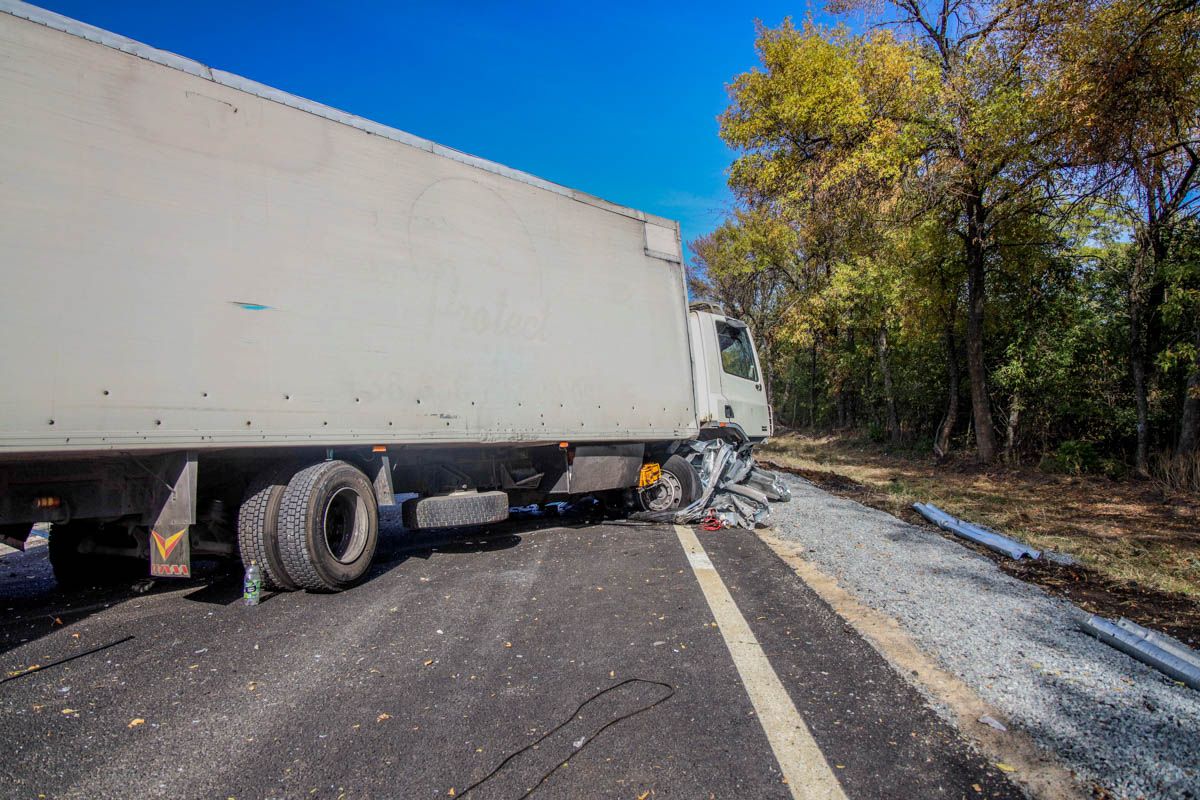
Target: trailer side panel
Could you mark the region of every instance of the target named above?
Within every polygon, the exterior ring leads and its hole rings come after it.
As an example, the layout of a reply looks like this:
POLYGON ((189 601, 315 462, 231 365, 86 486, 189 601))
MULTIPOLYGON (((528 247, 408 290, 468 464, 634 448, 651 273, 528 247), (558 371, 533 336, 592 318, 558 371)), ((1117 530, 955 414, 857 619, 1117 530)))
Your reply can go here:
POLYGON ((478 165, 236 88, 219 81, 0 12, 0 266, 4 285, 0 306, 0 454, 295 444, 669 440, 696 435, 678 228, 664 221, 478 165))

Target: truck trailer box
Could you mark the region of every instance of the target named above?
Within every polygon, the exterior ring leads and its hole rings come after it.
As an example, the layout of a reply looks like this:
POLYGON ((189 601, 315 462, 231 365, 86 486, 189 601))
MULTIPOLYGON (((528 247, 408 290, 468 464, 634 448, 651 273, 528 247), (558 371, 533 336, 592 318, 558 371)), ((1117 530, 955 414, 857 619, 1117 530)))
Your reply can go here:
POLYGON ((544 181, 22 4, 8 2, 0 18, 0 246, 3 287, 0 304, 0 454, 18 453, 311 444, 660 440, 695 437, 697 426, 689 358, 685 292, 678 224, 544 181))
POLYGON ((237 557, 260 566, 269 587, 339 591, 364 577, 378 541, 379 507, 408 492, 402 518, 407 529, 465 526, 504 520, 511 505, 589 494, 653 513, 672 513, 702 498, 693 440, 718 437, 747 450, 771 432, 761 369, 748 328, 714 307, 688 307, 678 224, 620 206, 12 0, 0 0, 0 516, 0 540, 22 547, 33 523, 50 523, 49 557, 62 584, 148 567, 155 576, 190 576, 192 555, 237 557))

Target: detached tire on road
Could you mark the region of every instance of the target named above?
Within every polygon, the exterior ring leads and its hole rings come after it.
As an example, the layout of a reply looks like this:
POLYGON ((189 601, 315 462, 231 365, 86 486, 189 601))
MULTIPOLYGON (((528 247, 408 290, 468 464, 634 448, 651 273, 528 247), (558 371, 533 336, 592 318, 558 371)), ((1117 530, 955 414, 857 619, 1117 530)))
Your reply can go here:
POLYGON ((255 478, 249 487, 239 509, 237 527, 239 548, 243 565, 248 567, 253 560, 262 570, 265 586, 270 589, 294 590, 299 587, 287 572, 280 554, 278 542, 278 513, 287 484, 296 471, 295 467, 277 467, 266 471, 255 478))
POLYGON ((678 455, 671 455, 661 466, 662 474, 656 483, 637 492, 637 498, 640 506, 644 511, 657 512, 676 511, 689 505, 701 496, 701 485, 699 477, 688 461, 678 455))
POLYGON ((278 511, 277 534, 280 557, 286 574, 300 587, 314 591, 338 591, 351 587, 363 577, 371 563, 378 542, 378 509, 372 484, 360 470, 348 463, 336 460, 323 462, 299 471, 291 478, 282 494, 278 511))
POLYGON ((402 505, 402 517, 404 526, 410 530, 469 526, 487 524, 506 520, 509 514, 509 502, 507 493, 500 491, 465 493, 410 499, 402 505))

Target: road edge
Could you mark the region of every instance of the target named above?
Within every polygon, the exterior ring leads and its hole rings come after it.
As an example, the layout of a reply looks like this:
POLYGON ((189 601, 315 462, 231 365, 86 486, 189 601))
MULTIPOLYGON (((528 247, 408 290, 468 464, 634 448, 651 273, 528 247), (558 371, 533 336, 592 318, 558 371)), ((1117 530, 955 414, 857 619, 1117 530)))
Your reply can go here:
POLYGON ((791 794, 795 800, 847 800, 847 795, 745 618, 692 528, 676 524, 674 530, 724 641, 791 794))
POLYGON ((955 725, 984 755, 995 762, 1002 762, 1015 768, 1009 777, 1037 800, 1074 800, 1088 796, 1071 771, 1025 733, 1011 728, 1002 732, 978 720, 983 716, 1001 717, 1002 713, 989 705, 965 682, 939 665, 921 649, 897 620, 864 604, 803 556, 803 546, 763 529, 755 533, 783 562, 839 616, 852 626, 904 679, 913 684, 924 694, 940 701, 952 712, 955 725))

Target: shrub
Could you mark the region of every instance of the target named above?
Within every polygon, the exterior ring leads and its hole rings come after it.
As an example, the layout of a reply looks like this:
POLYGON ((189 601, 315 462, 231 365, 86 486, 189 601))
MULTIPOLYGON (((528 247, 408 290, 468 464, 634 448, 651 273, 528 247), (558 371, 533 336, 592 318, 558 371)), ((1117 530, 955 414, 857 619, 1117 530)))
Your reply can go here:
POLYGON ((1053 453, 1044 456, 1039 467, 1047 472, 1077 475, 1102 471, 1103 464, 1093 444, 1089 442, 1076 440, 1067 440, 1060 444, 1053 453))

